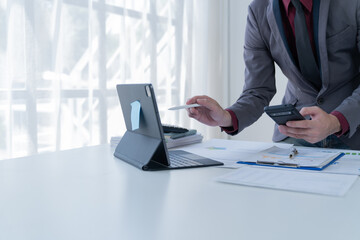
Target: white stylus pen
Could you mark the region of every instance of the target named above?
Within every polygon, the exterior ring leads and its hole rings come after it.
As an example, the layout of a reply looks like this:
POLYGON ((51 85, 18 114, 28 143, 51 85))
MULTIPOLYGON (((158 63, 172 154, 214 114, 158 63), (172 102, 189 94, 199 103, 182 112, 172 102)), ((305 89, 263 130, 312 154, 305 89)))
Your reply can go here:
POLYGON ((185 109, 195 107, 199 107, 202 105, 196 104, 191 104, 187 105, 184 105, 172 107, 167 110, 174 110, 185 109))

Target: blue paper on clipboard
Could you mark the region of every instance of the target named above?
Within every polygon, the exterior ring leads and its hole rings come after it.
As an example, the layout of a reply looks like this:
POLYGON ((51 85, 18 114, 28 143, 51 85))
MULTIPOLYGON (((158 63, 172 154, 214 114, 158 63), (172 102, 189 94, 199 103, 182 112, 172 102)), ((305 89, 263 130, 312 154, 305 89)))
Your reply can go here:
POLYGON ((293 148, 289 149, 280 148, 275 146, 264 150, 254 155, 254 157, 242 161, 236 162, 242 164, 257 165, 275 167, 280 167, 301 169, 312 170, 321 170, 325 168, 340 158, 345 154, 341 152, 336 152, 323 150, 316 148, 297 148, 297 153, 295 157, 290 157, 291 153, 293 152, 293 148))

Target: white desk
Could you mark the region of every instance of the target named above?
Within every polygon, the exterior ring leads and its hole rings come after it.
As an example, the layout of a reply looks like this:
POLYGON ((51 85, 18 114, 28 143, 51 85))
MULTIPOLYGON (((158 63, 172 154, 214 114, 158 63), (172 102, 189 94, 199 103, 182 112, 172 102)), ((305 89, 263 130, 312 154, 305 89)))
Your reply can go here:
POLYGON ((113 157, 111 148, 107 145, 97 146, 10 160, 0 161, 0 240, 33 240, 77 239, 126 240, 131 239, 148 240, 237 239, 252 240, 250 239, 303 240, 307 239, 348 240, 360 240, 360 180, 356 182, 346 196, 341 198, 241 186, 215 182, 214 178, 232 170, 219 167, 153 172, 144 172, 113 157))

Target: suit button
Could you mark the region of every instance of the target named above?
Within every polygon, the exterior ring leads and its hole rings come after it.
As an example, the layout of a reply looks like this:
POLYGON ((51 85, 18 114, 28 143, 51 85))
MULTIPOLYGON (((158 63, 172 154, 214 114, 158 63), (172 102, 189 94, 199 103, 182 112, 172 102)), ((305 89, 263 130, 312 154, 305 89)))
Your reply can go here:
POLYGON ((324 99, 323 98, 319 98, 318 100, 317 98, 317 103, 318 105, 322 105, 324 103, 324 99))

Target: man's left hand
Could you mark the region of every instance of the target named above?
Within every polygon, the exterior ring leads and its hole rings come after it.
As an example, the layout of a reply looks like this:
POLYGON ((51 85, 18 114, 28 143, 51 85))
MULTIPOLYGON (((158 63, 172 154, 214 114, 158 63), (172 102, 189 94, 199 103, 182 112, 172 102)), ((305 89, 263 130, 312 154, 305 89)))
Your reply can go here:
POLYGON ((288 121, 286 125, 280 125, 278 128, 281 133, 290 137, 299 139, 303 139, 308 142, 313 143, 319 142, 328 136, 341 130, 341 126, 339 120, 333 115, 327 113, 318 107, 314 106, 315 107, 305 107, 300 110, 300 114, 304 116, 310 116, 311 120, 292 121, 288 121))

